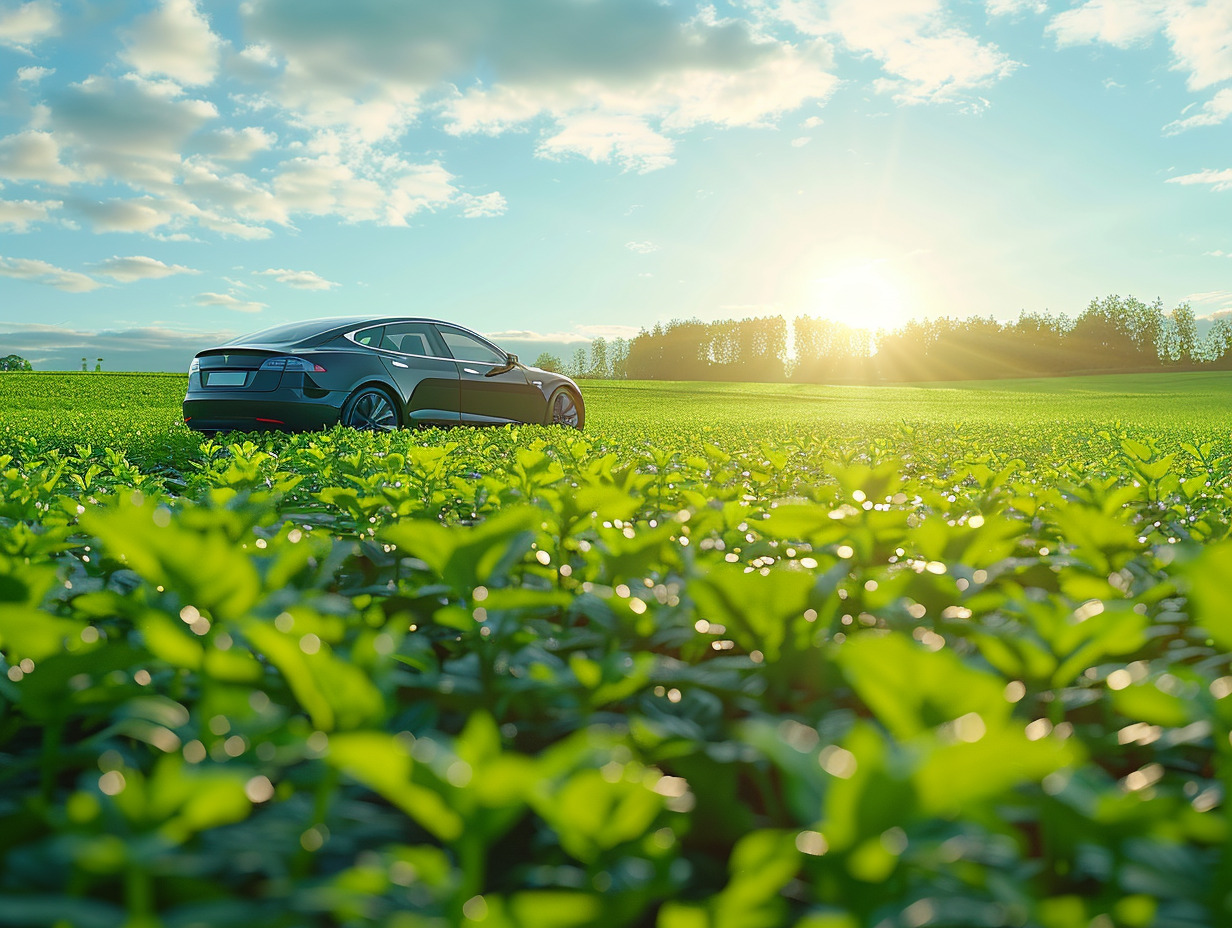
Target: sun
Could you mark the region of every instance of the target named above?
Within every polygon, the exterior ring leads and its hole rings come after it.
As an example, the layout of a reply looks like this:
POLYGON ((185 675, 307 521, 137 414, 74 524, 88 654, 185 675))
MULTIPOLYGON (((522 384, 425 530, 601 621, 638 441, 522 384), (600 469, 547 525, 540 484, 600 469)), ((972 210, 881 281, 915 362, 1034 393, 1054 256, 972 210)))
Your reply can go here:
POLYGON ((880 261, 871 260, 849 265, 813 280, 810 288, 809 303, 812 313, 858 328, 892 330, 900 327, 910 319, 910 311, 901 289, 880 261))

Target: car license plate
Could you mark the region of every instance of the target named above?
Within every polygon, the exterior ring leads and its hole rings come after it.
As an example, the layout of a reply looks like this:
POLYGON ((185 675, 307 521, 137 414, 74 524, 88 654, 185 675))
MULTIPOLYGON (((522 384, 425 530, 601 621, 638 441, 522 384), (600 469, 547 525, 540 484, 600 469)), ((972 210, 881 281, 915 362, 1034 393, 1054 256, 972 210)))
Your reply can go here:
POLYGON ((207 373, 206 385, 211 387, 222 386, 244 386, 247 374, 243 371, 218 371, 207 373))

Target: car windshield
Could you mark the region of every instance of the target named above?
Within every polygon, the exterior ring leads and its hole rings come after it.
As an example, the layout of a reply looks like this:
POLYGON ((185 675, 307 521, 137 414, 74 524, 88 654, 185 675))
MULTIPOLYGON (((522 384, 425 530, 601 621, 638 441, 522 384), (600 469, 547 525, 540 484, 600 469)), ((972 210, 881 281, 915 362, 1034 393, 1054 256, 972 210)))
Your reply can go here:
POLYGON ((227 343, 231 345, 264 343, 285 344, 294 343, 318 334, 330 328, 330 322, 319 320, 308 322, 302 322, 290 323, 272 327, 253 333, 241 336, 227 343))

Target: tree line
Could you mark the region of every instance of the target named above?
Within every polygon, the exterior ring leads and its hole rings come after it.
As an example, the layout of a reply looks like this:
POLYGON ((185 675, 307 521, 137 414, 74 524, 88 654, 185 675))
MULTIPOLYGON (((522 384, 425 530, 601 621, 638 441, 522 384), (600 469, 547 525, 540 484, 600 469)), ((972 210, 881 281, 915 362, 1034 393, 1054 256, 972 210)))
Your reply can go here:
POLYGON ((573 376, 640 379, 837 382, 878 382, 987 379, 1075 374, 1173 370, 1232 369, 1232 318, 1217 319, 1204 337, 1199 337, 1197 319, 1187 303, 1166 312, 1160 299, 1148 304, 1134 297, 1109 296, 1091 301, 1078 317, 1024 312, 1012 323, 985 317, 914 320, 893 331, 874 331, 822 318, 769 316, 707 323, 696 320, 676 320, 642 331, 630 341, 596 339, 589 349, 578 348, 568 363, 545 353, 535 363, 573 376))

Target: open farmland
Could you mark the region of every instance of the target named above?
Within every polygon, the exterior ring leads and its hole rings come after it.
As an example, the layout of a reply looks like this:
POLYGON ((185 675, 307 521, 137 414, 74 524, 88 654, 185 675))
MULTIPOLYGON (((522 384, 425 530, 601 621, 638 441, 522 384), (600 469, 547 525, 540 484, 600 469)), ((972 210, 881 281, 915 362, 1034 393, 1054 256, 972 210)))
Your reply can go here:
POLYGON ((1232 921, 1232 846, 1225 792, 1232 776, 1232 376, 1205 374, 886 388, 585 382, 587 432, 543 428, 252 436, 203 442, 178 423, 184 378, 170 375, 7 374, 0 389, 0 924, 199 925, 589 926, 870 928, 935 925, 1131 928, 1223 925, 1232 921))

